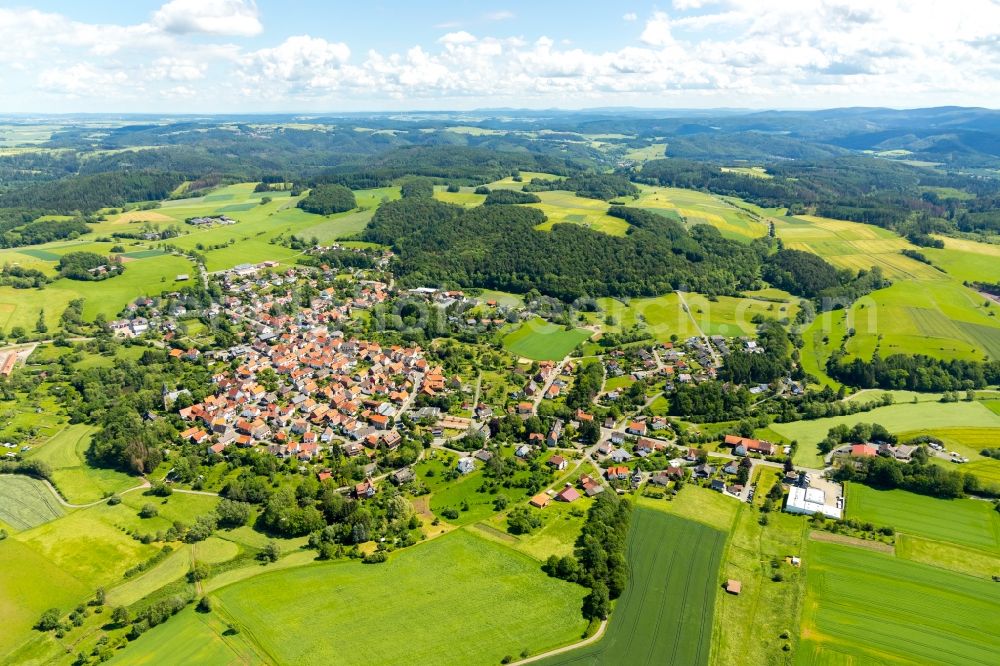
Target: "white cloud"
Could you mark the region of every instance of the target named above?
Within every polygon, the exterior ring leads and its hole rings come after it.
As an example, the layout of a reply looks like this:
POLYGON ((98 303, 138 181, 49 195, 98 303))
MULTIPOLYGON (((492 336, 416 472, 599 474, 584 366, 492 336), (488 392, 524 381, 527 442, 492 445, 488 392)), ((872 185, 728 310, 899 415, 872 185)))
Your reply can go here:
POLYGON ((447 45, 470 43, 476 41, 476 38, 471 34, 465 31, 459 31, 446 34, 437 40, 438 42, 447 45))
MULTIPOLYGON (((14 108, 38 89, 54 94, 102 97, 111 106, 116 99, 183 99, 196 88, 243 90, 247 98, 233 103, 246 110, 260 109, 262 99, 292 110, 303 102, 336 106, 353 101, 373 109, 383 100, 398 100, 398 106, 448 106, 469 98, 469 105, 516 104, 583 106, 588 104, 787 105, 967 103, 1000 107, 1000 3, 996 0, 952 0, 946 8, 934 0, 673 0, 669 9, 644 16, 638 40, 635 27, 622 25, 619 45, 603 50, 574 45, 561 27, 555 38, 486 37, 486 23, 474 34, 450 24, 436 41, 352 54, 346 43, 303 34, 271 41, 269 47, 250 50, 227 42, 218 35, 252 35, 262 30, 255 3, 230 0, 172 0, 156 11, 148 22, 131 25, 90 24, 41 11, 0 9, 0 62, 6 63, 0 109, 14 108)), ((510 12, 497 11, 481 20, 511 18, 510 12)), ((641 19, 631 11, 622 20, 641 19)))
POLYGON ((633 22, 638 19, 638 15, 634 12, 626 12, 622 17, 623 20, 627 22, 633 22))
POLYGON ((671 33, 671 26, 669 16, 664 12, 655 12, 652 17, 648 20, 640 37, 641 41, 652 46, 666 46, 675 42, 671 33))
POLYGON ((125 84, 129 79, 123 71, 102 70, 89 63, 79 63, 67 68, 49 68, 42 71, 38 78, 37 87, 44 91, 64 95, 75 96, 103 96, 114 95, 117 88, 125 84))
POLYGON ((350 50, 346 44, 330 42, 320 38, 301 35, 290 37, 277 47, 258 50, 248 55, 244 60, 244 76, 255 82, 270 82, 291 84, 304 89, 329 87, 340 82, 340 76, 333 76, 350 57, 350 50))
POLYGON ((263 29, 255 2, 240 0, 170 0, 156 11, 152 18, 152 25, 163 31, 176 34, 199 33, 218 35, 253 36, 261 33, 263 29))
POLYGON ((191 81, 203 79, 207 68, 206 64, 180 58, 162 57, 154 61, 148 71, 150 77, 156 79, 162 79, 174 81, 191 81))

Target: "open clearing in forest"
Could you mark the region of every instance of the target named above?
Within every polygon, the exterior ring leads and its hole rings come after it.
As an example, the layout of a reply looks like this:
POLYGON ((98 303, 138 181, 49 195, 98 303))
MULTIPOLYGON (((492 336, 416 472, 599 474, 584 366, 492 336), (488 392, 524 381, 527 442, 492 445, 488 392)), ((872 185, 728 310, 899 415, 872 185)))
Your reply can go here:
POLYGON ((796 657, 796 664, 871 663, 936 663, 966 666, 972 664, 993 665, 1000 650, 1000 585, 869 550, 819 541, 810 541, 804 563, 807 581, 807 594, 801 630, 801 639, 796 657))
POLYGON ((611 617, 604 637, 597 643, 540 661, 544 665, 650 664, 655 663, 695 665, 708 664, 714 604, 719 582, 719 567, 726 536, 724 532, 650 508, 635 507, 628 543, 628 558, 630 573, 628 584, 611 617))

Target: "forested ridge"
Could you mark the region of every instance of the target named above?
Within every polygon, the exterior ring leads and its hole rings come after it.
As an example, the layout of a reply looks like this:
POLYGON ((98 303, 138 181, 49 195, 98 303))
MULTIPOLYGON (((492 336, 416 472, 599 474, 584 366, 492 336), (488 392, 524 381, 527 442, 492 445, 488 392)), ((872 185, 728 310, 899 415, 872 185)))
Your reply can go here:
POLYGON ((725 239, 712 227, 698 226, 689 233, 676 221, 647 211, 613 206, 612 211, 632 224, 625 237, 615 237, 573 224, 557 224, 548 232, 534 230, 546 217, 537 209, 511 205, 484 206, 468 209, 431 200, 410 198, 381 205, 361 237, 365 240, 392 246, 399 254, 396 270, 405 285, 448 285, 491 288, 523 293, 532 289, 568 301, 584 296, 652 296, 680 288, 710 294, 734 294, 754 284, 766 245, 749 246, 725 239))

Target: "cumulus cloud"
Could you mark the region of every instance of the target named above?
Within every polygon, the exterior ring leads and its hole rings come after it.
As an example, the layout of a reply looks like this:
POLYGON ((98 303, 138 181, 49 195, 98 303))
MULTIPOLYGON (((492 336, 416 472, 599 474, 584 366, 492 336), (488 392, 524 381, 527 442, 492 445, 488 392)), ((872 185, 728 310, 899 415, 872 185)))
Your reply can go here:
POLYGON ((39 74, 37 88, 47 92, 72 96, 89 96, 113 94, 116 87, 123 86, 129 79, 123 71, 102 70, 89 63, 78 63, 67 68, 47 68, 39 74))
POLYGON ((314 102, 360 99, 369 107, 386 98, 423 105, 428 99, 443 107, 460 98, 476 98, 476 104, 509 103, 568 106, 599 104, 667 104, 772 105, 879 103, 883 104, 956 103, 1000 105, 1000 4, 995 0, 952 0, 945 9, 935 0, 678 0, 642 18, 630 11, 621 18, 644 23, 622 27, 617 46, 604 49, 570 43, 571 32, 530 40, 515 36, 490 36, 486 19, 503 20, 510 12, 498 11, 483 17, 476 34, 449 24, 435 41, 353 53, 346 42, 303 34, 270 41, 265 48, 248 49, 211 37, 252 35, 262 30, 255 3, 230 0, 171 0, 151 15, 149 22, 124 26, 87 24, 42 11, 0 9, 0 59, 11 64, 4 71, 6 91, 11 77, 31 78, 27 86, 72 95, 80 88, 63 75, 79 63, 79 80, 112 84, 123 76, 133 86, 148 82, 147 94, 180 99, 195 86, 230 84, 246 93, 241 108, 254 109, 263 96, 279 100, 285 108, 294 108, 297 98, 314 102))
POLYGON ((204 78, 207 66, 203 63, 181 58, 161 57, 154 61, 148 71, 150 78, 177 81, 192 81, 204 78))
POLYGON ((253 36, 261 33, 263 29, 255 2, 239 0, 171 0, 155 11, 151 22, 154 27, 174 34, 200 33, 216 35, 253 36))
POLYGON ((350 50, 346 44, 303 35, 290 37, 277 47, 261 49, 250 54, 244 59, 243 75, 249 80, 255 82, 271 82, 290 85, 298 89, 329 88, 339 85, 343 80, 337 74, 350 56, 350 50))
POLYGON ((652 17, 648 20, 642 33, 639 39, 644 43, 653 46, 665 46, 673 43, 674 41, 671 31, 670 19, 665 12, 655 12, 652 17))

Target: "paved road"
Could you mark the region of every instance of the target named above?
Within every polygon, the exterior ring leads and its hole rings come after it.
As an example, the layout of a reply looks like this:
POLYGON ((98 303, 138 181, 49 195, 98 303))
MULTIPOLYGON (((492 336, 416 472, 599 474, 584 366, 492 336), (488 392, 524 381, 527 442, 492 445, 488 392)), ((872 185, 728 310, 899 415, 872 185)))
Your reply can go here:
POLYGON ((675 292, 678 294, 680 301, 699 335, 708 349, 716 368, 722 368, 722 361, 718 352, 711 343, 707 336, 701 328, 698 322, 691 311, 683 292, 679 290, 675 292))

